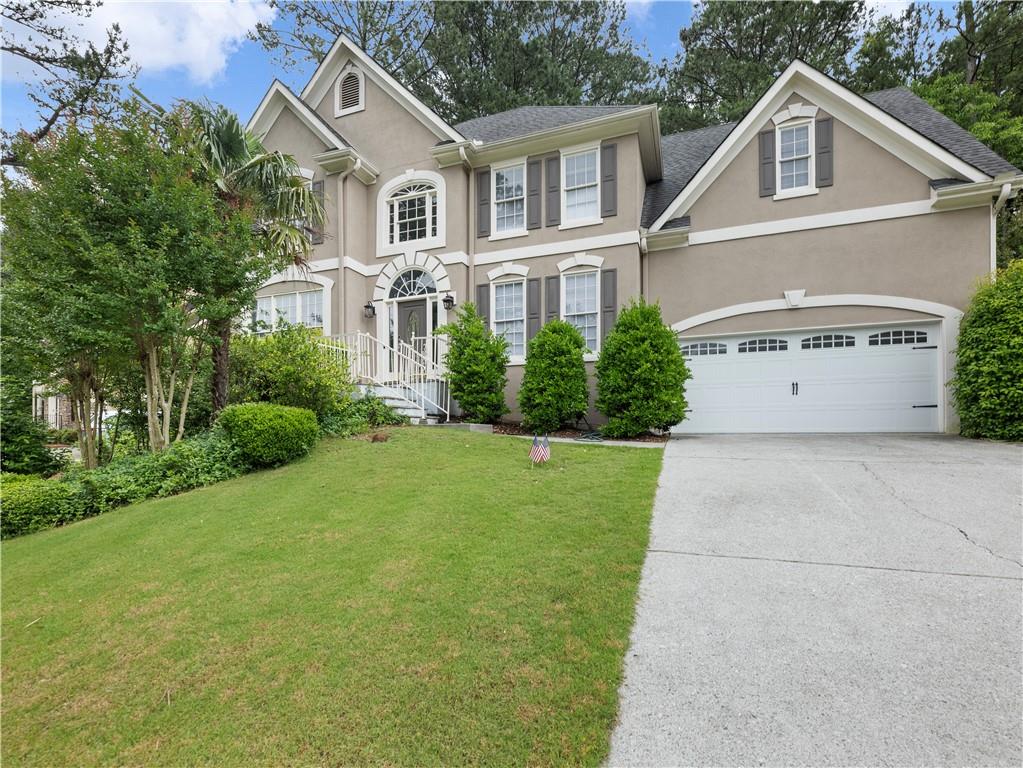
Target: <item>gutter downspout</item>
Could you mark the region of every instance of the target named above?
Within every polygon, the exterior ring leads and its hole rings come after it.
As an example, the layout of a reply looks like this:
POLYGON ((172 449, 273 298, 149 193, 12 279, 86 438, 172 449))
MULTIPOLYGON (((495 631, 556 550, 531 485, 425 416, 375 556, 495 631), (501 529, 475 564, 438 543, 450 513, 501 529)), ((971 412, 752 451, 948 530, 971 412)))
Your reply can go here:
POLYGON ((458 152, 467 175, 467 214, 466 218, 467 226, 467 253, 468 257, 467 282, 465 296, 462 301, 474 301, 475 271, 475 237, 476 225, 474 213, 476 208, 473 204, 475 197, 475 175, 470 164, 464 147, 460 147, 458 152))
POLYGON ((346 236, 346 227, 344 227, 344 191, 347 177, 361 167, 362 162, 360 157, 351 169, 338 174, 337 191, 338 258, 338 286, 339 300, 338 304, 339 314, 338 328, 340 334, 344 334, 346 330, 345 272, 346 236))

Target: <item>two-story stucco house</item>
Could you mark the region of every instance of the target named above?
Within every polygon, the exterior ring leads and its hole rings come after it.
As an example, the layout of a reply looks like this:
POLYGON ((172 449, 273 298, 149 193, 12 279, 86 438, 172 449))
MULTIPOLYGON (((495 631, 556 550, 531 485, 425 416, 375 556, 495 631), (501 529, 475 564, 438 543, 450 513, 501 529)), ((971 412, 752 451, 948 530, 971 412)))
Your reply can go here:
MULTIPOLYGON (((691 412, 678 431, 948 431, 957 425, 946 384, 953 366, 958 321, 978 279, 993 271, 995 212, 1023 183, 1021 172, 904 88, 859 95, 796 60, 738 123, 661 136, 656 106, 526 107, 449 126, 349 40, 337 41, 299 95, 275 80, 249 123, 268 147, 292 154, 326 204, 327 218, 307 271, 292 270, 269 281, 260 292, 257 314, 266 321, 281 316, 343 338, 365 358, 365 378, 384 382, 421 363, 435 372, 441 352, 431 334, 461 302, 474 301, 495 331, 507 337, 511 357, 507 398, 513 420, 528 340, 551 318, 561 317, 580 328, 594 360, 620 308, 634 296, 657 302, 678 336, 694 375, 687 388, 691 412)), ((423 390, 427 409, 446 407, 437 390, 423 390)))

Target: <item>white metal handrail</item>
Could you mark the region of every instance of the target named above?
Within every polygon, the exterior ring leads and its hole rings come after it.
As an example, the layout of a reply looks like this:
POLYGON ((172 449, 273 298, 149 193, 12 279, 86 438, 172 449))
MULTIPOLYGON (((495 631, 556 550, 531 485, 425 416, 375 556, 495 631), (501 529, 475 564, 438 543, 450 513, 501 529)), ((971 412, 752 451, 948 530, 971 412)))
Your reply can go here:
MULTIPOLYGON (((396 346, 386 344, 370 334, 362 332, 351 332, 322 340, 321 346, 331 358, 346 366, 353 381, 397 388, 402 392, 401 397, 425 412, 427 404, 448 416, 450 412, 450 401, 444 407, 426 395, 426 384, 432 380, 443 380, 439 369, 432 365, 425 354, 418 351, 414 345, 399 339, 396 346)), ((447 387, 443 381, 445 392, 447 387)))

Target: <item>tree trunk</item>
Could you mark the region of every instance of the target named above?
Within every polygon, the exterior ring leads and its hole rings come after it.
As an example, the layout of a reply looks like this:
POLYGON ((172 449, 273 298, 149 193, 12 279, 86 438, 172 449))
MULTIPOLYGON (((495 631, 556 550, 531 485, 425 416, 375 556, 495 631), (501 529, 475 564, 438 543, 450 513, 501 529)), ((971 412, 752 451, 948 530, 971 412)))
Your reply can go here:
POLYGON ((211 352, 213 365, 212 386, 212 415, 214 419, 228 403, 229 379, 229 351, 231 331, 231 320, 219 321, 215 330, 220 342, 212 346, 211 352))
POLYGON ((976 81, 981 55, 977 49, 978 45, 976 39, 977 31, 974 5, 971 0, 962 3, 965 50, 965 83, 972 84, 976 81))

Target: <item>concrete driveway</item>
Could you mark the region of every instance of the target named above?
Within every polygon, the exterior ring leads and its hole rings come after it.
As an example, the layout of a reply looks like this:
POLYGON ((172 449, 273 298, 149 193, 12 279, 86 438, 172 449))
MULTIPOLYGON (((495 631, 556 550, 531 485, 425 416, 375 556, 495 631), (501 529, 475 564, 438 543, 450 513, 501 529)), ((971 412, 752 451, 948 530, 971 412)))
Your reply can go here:
POLYGON ((951 765, 1018 766, 1023 764, 1021 638, 1023 448, 940 436, 751 435, 674 438, 666 449, 621 697, 619 720, 612 737, 609 765, 951 765))

